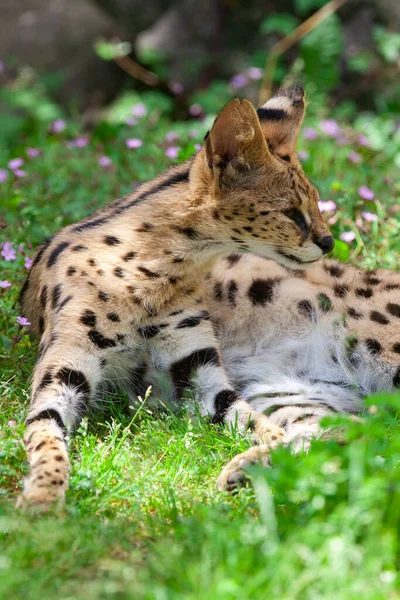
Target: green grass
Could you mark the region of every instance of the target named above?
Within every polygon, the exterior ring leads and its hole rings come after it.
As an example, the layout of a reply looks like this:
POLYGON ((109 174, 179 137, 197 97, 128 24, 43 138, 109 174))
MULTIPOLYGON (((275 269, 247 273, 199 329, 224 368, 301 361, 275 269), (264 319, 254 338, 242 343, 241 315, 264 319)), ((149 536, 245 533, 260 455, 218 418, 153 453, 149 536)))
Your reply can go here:
MULTIPOLYGON (((286 449, 276 450, 271 470, 254 469, 255 486, 231 497, 215 492, 215 477, 227 460, 250 445, 248 441, 195 417, 157 413, 144 404, 138 412, 130 412, 121 398, 110 399, 105 411, 82 423, 71 445, 72 475, 64 513, 40 518, 17 511, 14 506, 26 468, 22 436, 36 344, 17 323, 17 291, 26 273, 25 260, 42 239, 64 225, 77 220, 111 198, 129 192, 134 182, 146 180, 173 162, 165 156, 165 134, 172 130, 179 133, 180 161, 189 156, 211 123, 172 123, 150 97, 148 116, 133 127, 116 122, 125 109, 122 101, 109 121, 100 124, 91 132, 88 146, 70 148, 66 143, 80 134, 78 121, 69 121, 64 132, 50 136, 47 126, 28 120, 11 143, 0 142, 0 169, 12 158, 23 156, 27 177, 15 178, 10 174, 0 188, 6 207, 0 231, 0 241, 24 246, 13 261, 0 260, 1 278, 13 285, 0 290, 1 371, 0 460, 0 597, 19 600, 124 598, 254 600, 268 598, 283 600, 373 600, 399 598, 400 446, 398 414, 400 397, 392 396, 371 399, 361 424, 340 420, 347 443, 316 442, 308 455, 293 457, 286 449), (141 149, 127 150, 124 140, 135 137, 144 140, 141 149), (42 155, 27 160, 25 147, 38 147, 42 155), (97 163, 102 154, 112 158, 112 166, 106 170, 97 163)), ((300 140, 300 149, 309 152, 303 166, 326 200, 334 200, 337 210, 326 215, 338 240, 342 231, 355 231, 356 239, 352 243, 338 242, 335 255, 371 267, 381 265, 396 268, 400 258, 400 224, 396 215, 400 188, 396 179, 400 161, 400 132, 391 116, 361 115, 354 118, 343 105, 335 113, 350 144, 342 146, 320 131, 317 141, 300 140), (356 190, 364 184, 375 192, 374 202, 362 200, 356 190), (372 146, 361 146, 356 140, 359 133, 367 134, 372 146), (355 164, 348 160, 349 152, 358 151, 362 162, 355 164), (361 211, 378 215, 373 223, 360 217, 361 211)), ((307 125, 318 128, 322 118, 332 116, 323 105, 311 105, 307 125)))

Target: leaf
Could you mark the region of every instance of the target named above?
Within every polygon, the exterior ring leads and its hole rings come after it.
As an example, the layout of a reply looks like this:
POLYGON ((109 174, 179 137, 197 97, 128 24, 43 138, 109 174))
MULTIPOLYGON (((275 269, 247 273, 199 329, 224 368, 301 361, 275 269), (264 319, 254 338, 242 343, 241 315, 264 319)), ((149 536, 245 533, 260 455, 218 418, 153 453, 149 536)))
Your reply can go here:
POLYGON ((271 15, 261 23, 260 32, 267 34, 272 33, 276 33, 281 34, 285 36, 289 34, 296 28, 299 23, 299 19, 293 15, 288 14, 284 13, 276 13, 271 15))

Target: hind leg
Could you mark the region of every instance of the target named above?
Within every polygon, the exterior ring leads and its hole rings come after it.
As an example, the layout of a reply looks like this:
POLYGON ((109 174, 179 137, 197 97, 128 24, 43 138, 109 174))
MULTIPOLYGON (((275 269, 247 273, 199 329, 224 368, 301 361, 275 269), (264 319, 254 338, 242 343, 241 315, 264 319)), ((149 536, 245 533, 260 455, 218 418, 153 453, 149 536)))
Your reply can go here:
POLYGON ((102 379, 103 361, 100 355, 78 346, 74 346, 67 340, 58 339, 37 363, 33 379, 32 396, 24 439, 26 446, 29 464, 29 472, 24 484, 24 489, 18 501, 17 506, 35 506, 46 511, 53 504, 62 506, 68 485, 70 465, 67 449, 67 438, 69 433, 86 413, 102 379))

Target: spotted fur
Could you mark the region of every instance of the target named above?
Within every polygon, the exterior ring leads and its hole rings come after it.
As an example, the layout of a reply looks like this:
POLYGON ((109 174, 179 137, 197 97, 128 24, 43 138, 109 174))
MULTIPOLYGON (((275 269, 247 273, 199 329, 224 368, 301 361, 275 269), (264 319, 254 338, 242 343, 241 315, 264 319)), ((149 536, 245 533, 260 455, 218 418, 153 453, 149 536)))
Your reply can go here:
MULTIPOLYGON (((320 261, 305 271, 294 271, 260 256, 236 254, 218 262, 206 283, 207 291, 206 299, 212 319, 217 329, 224 367, 233 386, 249 404, 285 430, 285 441, 298 450, 308 446, 311 438, 322 434, 318 423, 322 417, 335 412, 355 414, 362 412, 364 395, 381 391, 391 391, 400 386, 400 274, 382 269, 367 272, 354 266, 327 260, 320 261), (234 306, 229 300, 229 292, 233 282, 236 289, 234 306), (217 298, 214 292, 216 285, 220 292, 217 298)), ((231 489, 245 479, 240 466, 261 460, 259 450, 232 461, 225 469, 217 482, 221 489, 231 489)), ((265 446, 262 451, 267 459, 268 450, 265 446)))
MULTIPOLYGON (((133 401, 150 380, 152 371, 161 370, 168 374, 174 386, 175 401, 179 403, 191 387, 203 413, 210 414, 214 421, 236 422, 243 432, 250 424, 255 441, 268 443, 281 437, 282 431, 244 401, 229 381, 223 366, 220 349, 204 298, 202 281, 214 262, 221 256, 234 251, 255 252, 293 266, 314 262, 332 247, 332 239, 319 213, 317 192, 304 175, 295 153, 295 146, 304 112, 303 92, 299 87, 283 92, 264 106, 258 116, 249 101, 233 100, 222 110, 199 152, 187 162, 164 173, 128 197, 120 199, 78 223, 67 227, 45 242, 38 252, 22 295, 24 312, 41 338, 38 359, 33 378, 32 399, 27 422, 26 438, 30 469, 20 503, 47 505, 56 500, 62 503, 68 483, 69 464, 65 445, 66 437, 100 396, 105 385, 115 384, 125 389, 133 401), (279 105, 279 120, 275 111, 276 101, 279 105), (56 465, 61 477, 54 477, 56 465)), ((274 280, 253 285, 250 303, 256 311, 270 304, 275 293, 274 280)), ((227 289, 215 287, 216 302, 226 297, 231 308, 235 310, 239 291, 232 279, 227 289)))

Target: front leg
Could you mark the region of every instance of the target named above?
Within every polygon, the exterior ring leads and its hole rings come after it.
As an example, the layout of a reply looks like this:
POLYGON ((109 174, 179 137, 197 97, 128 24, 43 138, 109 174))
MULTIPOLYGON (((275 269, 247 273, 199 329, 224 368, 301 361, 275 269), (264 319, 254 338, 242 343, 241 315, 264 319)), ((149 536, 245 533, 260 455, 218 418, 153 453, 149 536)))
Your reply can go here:
POLYGON ((232 426, 237 426, 241 433, 249 432, 254 442, 272 445, 276 445, 283 437, 283 430, 274 424, 262 413, 254 411, 248 403, 242 399, 229 382, 222 364, 217 341, 207 309, 197 303, 176 314, 170 315, 169 323, 157 329, 156 326, 149 327, 149 333, 153 334, 149 340, 158 367, 169 373, 173 383, 176 400, 181 400, 189 390, 193 392, 203 414, 209 414, 215 422, 224 422, 232 426))

